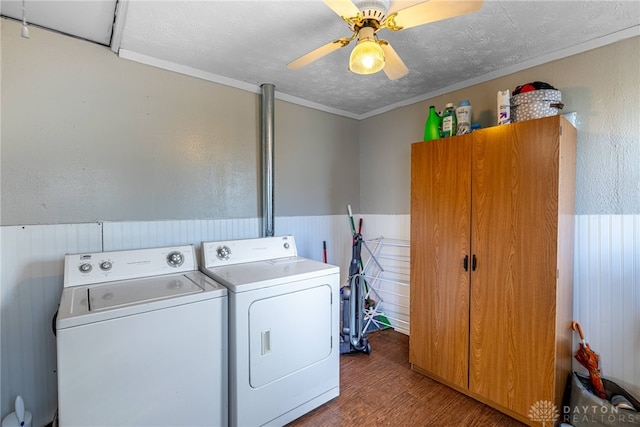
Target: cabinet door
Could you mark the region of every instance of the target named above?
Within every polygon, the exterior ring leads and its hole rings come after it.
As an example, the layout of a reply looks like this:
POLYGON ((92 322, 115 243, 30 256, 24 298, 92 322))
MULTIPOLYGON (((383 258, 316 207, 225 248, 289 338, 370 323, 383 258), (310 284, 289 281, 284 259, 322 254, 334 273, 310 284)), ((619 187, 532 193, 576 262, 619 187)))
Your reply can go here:
POLYGON ((471 135, 413 144, 411 168, 411 227, 410 362, 416 366, 460 387, 468 388, 469 274, 463 267, 464 257, 469 255, 470 233, 470 199, 471 135))
POLYGON ((477 257, 477 269, 471 273, 471 287, 469 377, 469 390, 525 416, 534 403, 545 400, 553 402, 555 331, 556 252, 557 248, 559 129, 557 120, 549 121, 543 119, 487 129, 475 134, 472 165, 472 251, 477 257))

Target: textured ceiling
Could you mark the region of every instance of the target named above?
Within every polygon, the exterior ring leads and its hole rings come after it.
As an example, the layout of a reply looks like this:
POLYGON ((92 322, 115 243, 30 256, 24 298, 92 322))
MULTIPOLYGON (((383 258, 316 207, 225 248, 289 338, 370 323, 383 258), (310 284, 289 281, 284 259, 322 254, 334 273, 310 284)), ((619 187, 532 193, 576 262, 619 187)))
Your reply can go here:
MULTIPOLYGON (((188 1, 155 0, 120 0, 112 47, 122 57, 254 91, 263 83, 274 83, 277 97, 354 118, 363 118, 455 88, 474 83, 640 34, 640 1, 518 1, 486 0, 478 12, 397 32, 382 29, 378 36, 390 42, 409 69, 409 74, 392 82, 382 72, 367 76, 353 74, 346 69, 353 43, 299 70, 287 70, 286 63, 332 40, 351 35, 347 24, 320 0, 188 1)), ((81 2, 59 2, 47 0, 41 3, 64 3, 72 6, 81 2)), ((27 7, 32 6, 40 2, 26 0, 27 7)))

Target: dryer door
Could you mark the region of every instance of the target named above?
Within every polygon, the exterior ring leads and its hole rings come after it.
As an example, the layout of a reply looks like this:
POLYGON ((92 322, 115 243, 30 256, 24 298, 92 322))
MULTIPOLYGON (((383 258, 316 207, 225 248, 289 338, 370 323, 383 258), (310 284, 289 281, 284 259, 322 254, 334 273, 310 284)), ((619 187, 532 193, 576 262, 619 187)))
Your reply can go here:
POLYGON ((250 384, 252 388, 258 388, 270 383, 329 357, 332 350, 332 288, 327 284, 258 300, 251 304, 249 311, 249 323, 250 341, 249 345, 250 363, 250 384))

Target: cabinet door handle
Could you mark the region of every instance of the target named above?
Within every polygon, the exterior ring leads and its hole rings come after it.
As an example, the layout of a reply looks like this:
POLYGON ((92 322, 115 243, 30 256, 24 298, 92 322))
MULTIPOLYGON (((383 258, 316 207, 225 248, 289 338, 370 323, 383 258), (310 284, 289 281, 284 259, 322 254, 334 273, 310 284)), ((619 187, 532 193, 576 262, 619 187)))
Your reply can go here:
POLYGON ((472 271, 476 271, 477 263, 477 259, 475 254, 473 254, 472 259, 472 271))
POLYGON ((466 254, 463 260, 463 266, 465 271, 468 271, 469 263, 469 256, 467 255, 466 254))

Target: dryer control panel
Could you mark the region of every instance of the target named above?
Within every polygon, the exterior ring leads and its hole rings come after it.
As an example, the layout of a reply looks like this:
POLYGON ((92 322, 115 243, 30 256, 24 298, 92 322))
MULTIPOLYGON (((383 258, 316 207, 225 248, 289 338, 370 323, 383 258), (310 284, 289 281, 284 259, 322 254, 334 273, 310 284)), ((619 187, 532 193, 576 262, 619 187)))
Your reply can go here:
POLYGON ((209 268, 251 262, 262 261, 293 257, 297 256, 297 250, 294 237, 290 235, 285 236, 235 240, 210 242, 203 242, 202 246, 203 256, 203 267, 209 268))
POLYGON ((184 246, 153 248, 132 250, 75 254, 65 255, 64 287, 92 284, 120 280, 139 278, 197 270, 197 259, 194 246, 189 244, 184 246))

